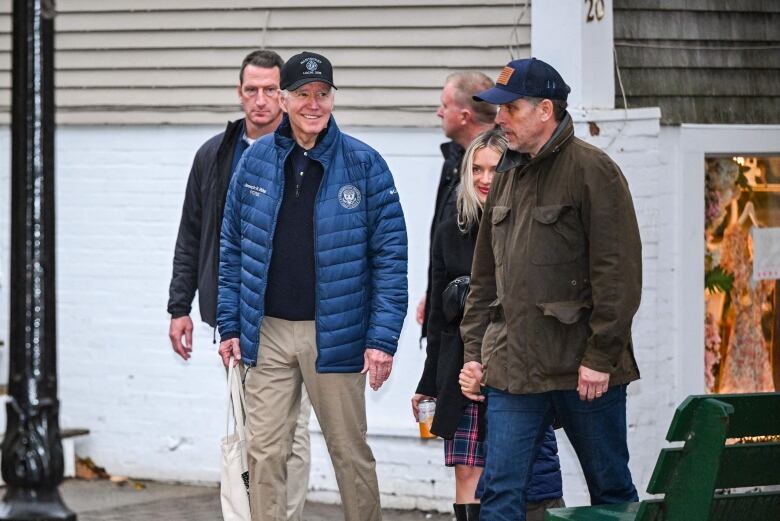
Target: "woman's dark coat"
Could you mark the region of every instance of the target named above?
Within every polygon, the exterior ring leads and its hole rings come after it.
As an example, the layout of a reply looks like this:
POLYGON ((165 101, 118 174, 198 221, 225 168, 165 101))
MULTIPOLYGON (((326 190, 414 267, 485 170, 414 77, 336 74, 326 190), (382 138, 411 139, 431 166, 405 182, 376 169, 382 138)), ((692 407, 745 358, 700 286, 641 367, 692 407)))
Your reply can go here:
MULTIPOLYGON (((463 349, 459 333, 459 321, 448 324, 442 313, 442 293, 449 282, 460 276, 470 274, 471 264, 476 237, 477 227, 465 234, 458 229, 456 212, 452 210, 438 226, 435 232, 431 253, 431 304, 427 327, 427 355, 423 373, 416 392, 437 398, 436 411, 431 431, 439 436, 448 439, 452 438, 465 408, 469 401, 462 393, 458 381, 458 376, 463 364, 463 349)), ((481 410, 480 419, 484 417, 481 410)))

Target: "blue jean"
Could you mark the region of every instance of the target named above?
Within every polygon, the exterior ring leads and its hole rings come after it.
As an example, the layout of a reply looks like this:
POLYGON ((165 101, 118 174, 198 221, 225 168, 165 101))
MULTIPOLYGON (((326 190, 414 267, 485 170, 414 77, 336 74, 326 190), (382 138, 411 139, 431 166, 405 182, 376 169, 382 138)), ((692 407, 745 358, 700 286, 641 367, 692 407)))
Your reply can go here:
POLYGON ((486 463, 482 478, 481 519, 488 521, 525 521, 526 493, 532 470, 532 465, 540 448, 546 427, 556 418, 562 425, 578 456, 588 487, 592 504, 607 504, 636 501, 638 497, 628 466, 629 457, 626 438, 626 385, 612 386, 602 397, 591 402, 581 401, 576 391, 553 391, 544 393, 520 395, 508 393, 487 387, 487 418, 486 463))

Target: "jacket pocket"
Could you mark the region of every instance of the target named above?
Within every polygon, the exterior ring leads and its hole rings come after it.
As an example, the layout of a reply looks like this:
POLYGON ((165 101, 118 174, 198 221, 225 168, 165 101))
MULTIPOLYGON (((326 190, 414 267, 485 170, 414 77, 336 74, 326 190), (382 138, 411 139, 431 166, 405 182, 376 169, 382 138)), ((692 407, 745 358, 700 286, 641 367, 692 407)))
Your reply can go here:
POLYGON ((508 239, 509 219, 510 207, 504 206, 494 206, 491 213, 492 237, 492 245, 494 256, 494 261, 497 266, 503 265, 506 247, 506 243, 508 239))
POLYGON ((590 301, 579 300, 544 303, 538 303, 537 307, 542 311, 542 316, 536 317, 534 330, 535 342, 535 349, 543 374, 550 375, 561 375, 576 374, 584 352, 589 331, 588 323, 592 306, 590 301))
POLYGON ((568 263, 575 260, 584 253, 584 235, 579 217, 573 207, 569 205, 548 205, 534 208, 532 212, 533 221, 531 227, 531 263, 538 265, 551 265, 568 263))

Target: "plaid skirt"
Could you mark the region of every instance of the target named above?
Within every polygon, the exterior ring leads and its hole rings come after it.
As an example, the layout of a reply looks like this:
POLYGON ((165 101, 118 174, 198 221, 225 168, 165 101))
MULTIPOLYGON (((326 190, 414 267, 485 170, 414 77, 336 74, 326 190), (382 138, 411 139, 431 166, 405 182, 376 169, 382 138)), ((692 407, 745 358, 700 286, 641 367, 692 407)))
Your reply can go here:
POLYGON ((478 408, 476 402, 472 402, 467 405, 461 418, 454 436, 451 440, 444 439, 445 462, 445 466, 451 467, 457 465, 463 465, 477 467, 485 467, 483 442, 478 441, 478 408))

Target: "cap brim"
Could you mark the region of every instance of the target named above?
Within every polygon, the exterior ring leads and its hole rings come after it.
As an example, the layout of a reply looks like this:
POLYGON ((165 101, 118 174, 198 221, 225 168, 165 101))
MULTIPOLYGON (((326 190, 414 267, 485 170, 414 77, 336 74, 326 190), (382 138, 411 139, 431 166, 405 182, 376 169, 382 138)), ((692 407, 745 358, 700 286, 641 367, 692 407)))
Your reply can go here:
POLYGON ((321 82, 329 85, 334 89, 338 90, 336 86, 331 82, 325 79, 316 77, 307 78, 301 79, 286 87, 283 89, 289 91, 293 91, 304 85, 308 83, 317 82, 321 82))
POLYGON ((471 96, 474 100, 499 105, 509 103, 522 97, 522 95, 507 90, 501 87, 497 86, 471 96))

